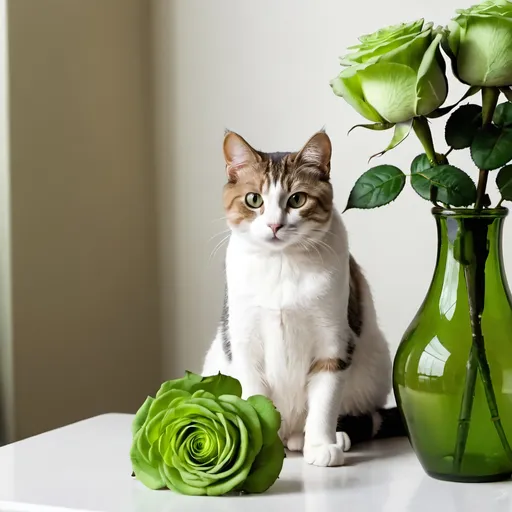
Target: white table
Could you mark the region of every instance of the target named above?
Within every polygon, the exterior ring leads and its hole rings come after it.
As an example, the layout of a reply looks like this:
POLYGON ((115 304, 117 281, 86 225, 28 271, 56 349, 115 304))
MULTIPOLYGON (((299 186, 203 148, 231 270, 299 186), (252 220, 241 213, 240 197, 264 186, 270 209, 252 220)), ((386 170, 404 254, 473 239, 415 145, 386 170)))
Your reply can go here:
POLYGON ((497 512, 512 511, 512 482, 489 484, 457 484, 437 481, 425 475, 405 439, 377 441, 353 450, 347 454, 347 465, 339 468, 319 468, 306 465, 300 456, 290 456, 285 459, 281 477, 266 494, 224 498, 183 496, 167 491, 151 491, 131 477, 131 468, 129 456, 131 415, 109 414, 100 416, 0 448, 0 511, 5 512, 93 512, 254 512, 329 512, 333 511, 360 512, 399 512, 403 511, 426 512, 460 511, 497 512))

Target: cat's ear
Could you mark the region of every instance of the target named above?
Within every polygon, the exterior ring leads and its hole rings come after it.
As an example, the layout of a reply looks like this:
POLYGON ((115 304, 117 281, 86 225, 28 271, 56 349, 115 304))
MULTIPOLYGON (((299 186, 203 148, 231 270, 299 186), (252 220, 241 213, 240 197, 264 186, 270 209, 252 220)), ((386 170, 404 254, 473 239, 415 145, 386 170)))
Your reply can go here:
POLYGON ((329 176, 332 150, 332 145, 329 137, 323 130, 313 135, 306 143, 296 156, 295 161, 299 163, 306 164, 316 167, 322 172, 329 176))
POLYGON ((227 132, 224 138, 223 151, 226 164, 226 171, 230 180, 235 180, 240 169, 249 165, 254 165, 261 161, 261 156, 239 135, 233 132, 227 132))

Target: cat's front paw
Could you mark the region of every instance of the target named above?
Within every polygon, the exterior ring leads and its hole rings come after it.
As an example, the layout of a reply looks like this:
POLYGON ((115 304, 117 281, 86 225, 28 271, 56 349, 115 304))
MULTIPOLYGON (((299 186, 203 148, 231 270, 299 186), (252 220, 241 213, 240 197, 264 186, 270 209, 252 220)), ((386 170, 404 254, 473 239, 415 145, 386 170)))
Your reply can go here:
POLYGON ((344 452, 342 444, 330 444, 310 445, 306 444, 303 452, 305 461, 309 464, 323 467, 342 466, 344 463, 344 452))
POLYGON ((299 452, 303 451, 304 445, 304 433, 302 432, 297 432, 299 433, 294 433, 290 435, 286 442, 286 446, 289 451, 295 452, 299 452))
POLYGON ((350 438, 346 432, 337 432, 336 435, 337 444, 341 446, 342 446, 343 451, 346 452, 350 450, 351 446, 351 442, 350 438))

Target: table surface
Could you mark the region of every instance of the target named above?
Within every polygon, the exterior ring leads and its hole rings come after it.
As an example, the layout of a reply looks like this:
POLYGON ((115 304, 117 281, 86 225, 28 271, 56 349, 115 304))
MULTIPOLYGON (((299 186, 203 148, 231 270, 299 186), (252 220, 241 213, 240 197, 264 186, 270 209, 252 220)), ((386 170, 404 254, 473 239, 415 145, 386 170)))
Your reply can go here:
POLYGON ((347 455, 346 465, 338 468, 320 468, 307 465, 299 454, 286 457, 281 476, 271 489, 262 495, 226 497, 192 497, 179 495, 167 490, 151 491, 131 477, 129 453, 132 415, 108 414, 89 419, 0 448, 0 510, 4 512, 195 512, 212 511, 275 512, 287 510, 295 512, 326 512, 331 510, 385 512, 413 511, 418 512, 473 511, 512 512, 512 482, 485 484, 458 484, 437 481, 425 475, 406 439, 376 441, 352 449, 347 455))

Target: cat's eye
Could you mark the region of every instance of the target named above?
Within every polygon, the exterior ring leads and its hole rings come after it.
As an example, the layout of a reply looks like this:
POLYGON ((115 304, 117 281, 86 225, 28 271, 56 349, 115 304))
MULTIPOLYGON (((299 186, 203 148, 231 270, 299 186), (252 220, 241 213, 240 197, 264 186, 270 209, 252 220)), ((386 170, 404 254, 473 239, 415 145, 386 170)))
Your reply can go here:
POLYGON ((306 203, 307 198, 307 194, 303 192, 299 192, 294 194, 289 198, 288 202, 288 206, 295 209, 300 208, 306 203))
POLYGON ((245 201, 247 205, 251 208, 255 209, 260 208, 263 204, 263 199, 261 195, 256 193, 248 193, 245 197, 245 201))

